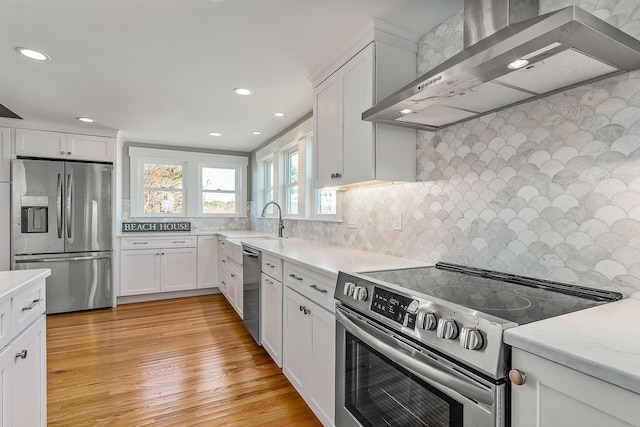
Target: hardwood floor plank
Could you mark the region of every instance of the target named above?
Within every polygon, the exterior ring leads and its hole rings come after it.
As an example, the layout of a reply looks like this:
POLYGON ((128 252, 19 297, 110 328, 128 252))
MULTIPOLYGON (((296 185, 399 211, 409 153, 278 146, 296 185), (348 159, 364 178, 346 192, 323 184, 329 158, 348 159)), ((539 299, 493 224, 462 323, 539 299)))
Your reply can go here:
POLYGON ((317 426, 321 424, 266 352, 254 342, 237 315, 221 294, 196 297, 122 305, 114 309, 47 316, 48 407, 48 426, 230 426, 267 425, 317 426))

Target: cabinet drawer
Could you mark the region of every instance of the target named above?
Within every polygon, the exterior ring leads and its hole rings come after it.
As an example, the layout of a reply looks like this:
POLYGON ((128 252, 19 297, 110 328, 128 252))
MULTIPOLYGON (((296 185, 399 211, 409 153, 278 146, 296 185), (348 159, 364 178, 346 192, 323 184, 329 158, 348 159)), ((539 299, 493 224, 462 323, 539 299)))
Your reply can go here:
POLYGON ((333 313, 335 310, 335 301, 333 297, 335 286, 335 278, 313 271, 303 266, 294 263, 286 262, 284 265, 284 281, 286 285, 310 299, 333 313))
POLYGON ((196 247, 197 237, 195 236, 175 236, 171 237, 141 237, 135 238, 133 237, 121 238, 121 249, 144 249, 167 248, 192 247, 196 247))
POLYGON ((281 282, 282 282, 283 278, 283 262, 281 259, 266 253, 262 253, 262 260, 261 271, 273 278, 281 282))
POLYGON ((229 266, 230 269, 235 270, 236 273, 238 273, 242 274, 243 272, 243 266, 235 260, 231 258, 228 258, 228 262, 229 266))
POLYGON ((12 299, 8 299, 0 305, 0 349, 4 347, 12 338, 11 305, 12 299))
MULTIPOLYGON (((242 266, 243 262, 242 246, 238 244, 230 243, 227 239, 225 246, 225 250, 227 255, 229 259, 234 261, 242 266)), ((240 271, 242 268, 240 266, 240 271)))
POLYGON ((37 317, 45 312, 45 280, 43 279, 19 293, 12 298, 12 329, 14 335, 19 333, 35 320, 37 317))

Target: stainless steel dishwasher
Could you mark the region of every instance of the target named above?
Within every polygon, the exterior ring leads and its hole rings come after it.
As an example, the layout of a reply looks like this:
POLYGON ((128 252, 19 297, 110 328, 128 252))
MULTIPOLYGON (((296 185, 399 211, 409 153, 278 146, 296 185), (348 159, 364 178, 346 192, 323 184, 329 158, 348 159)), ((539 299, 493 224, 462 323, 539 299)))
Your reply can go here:
POLYGON ((261 265, 261 252, 243 245, 243 321, 246 327, 258 345, 261 345, 260 334, 260 287, 261 265))

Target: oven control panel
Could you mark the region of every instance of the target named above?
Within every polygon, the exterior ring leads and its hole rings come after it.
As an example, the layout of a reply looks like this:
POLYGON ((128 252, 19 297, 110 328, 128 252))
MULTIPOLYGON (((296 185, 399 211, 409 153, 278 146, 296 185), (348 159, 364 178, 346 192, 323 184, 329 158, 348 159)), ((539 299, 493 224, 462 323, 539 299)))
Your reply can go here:
POLYGON ((387 290, 374 287, 371 305, 371 310, 408 328, 414 329, 416 322, 416 314, 418 306, 418 302, 409 297, 403 296, 387 290))

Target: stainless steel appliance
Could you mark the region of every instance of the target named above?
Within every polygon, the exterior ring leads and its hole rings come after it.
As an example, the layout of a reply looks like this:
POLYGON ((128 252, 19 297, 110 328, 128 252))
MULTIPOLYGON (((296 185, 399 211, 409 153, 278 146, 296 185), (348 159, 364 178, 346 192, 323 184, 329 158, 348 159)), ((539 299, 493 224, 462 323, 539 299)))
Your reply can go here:
POLYGON ((573 5, 538 17, 538 0, 464 0, 464 50, 429 71, 363 113, 363 119, 375 122, 431 130, 442 128, 542 96, 640 67, 640 41, 598 17, 573 5))
POLYGON ((17 270, 39 268, 50 268, 52 272, 46 283, 47 313, 59 313, 112 306, 112 237, 111 186, 112 164, 30 159, 17 159, 12 162, 12 228, 11 233, 12 267, 17 270))
POLYGON ((260 289, 261 267, 261 252, 243 245, 243 321, 246 327, 258 345, 261 345, 260 328, 260 289))
POLYGON ((502 427, 510 425, 508 399, 510 387, 507 376, 510 363, 509 350, 502 340, 503 331, 511 327, 620 299, 622 295, 618 293, 535 279, 444 263, 439 263, 434 267, 355 274, 339 272, 336 289, 336 425, 341 427, 364 426, 413 426, 502 427))

